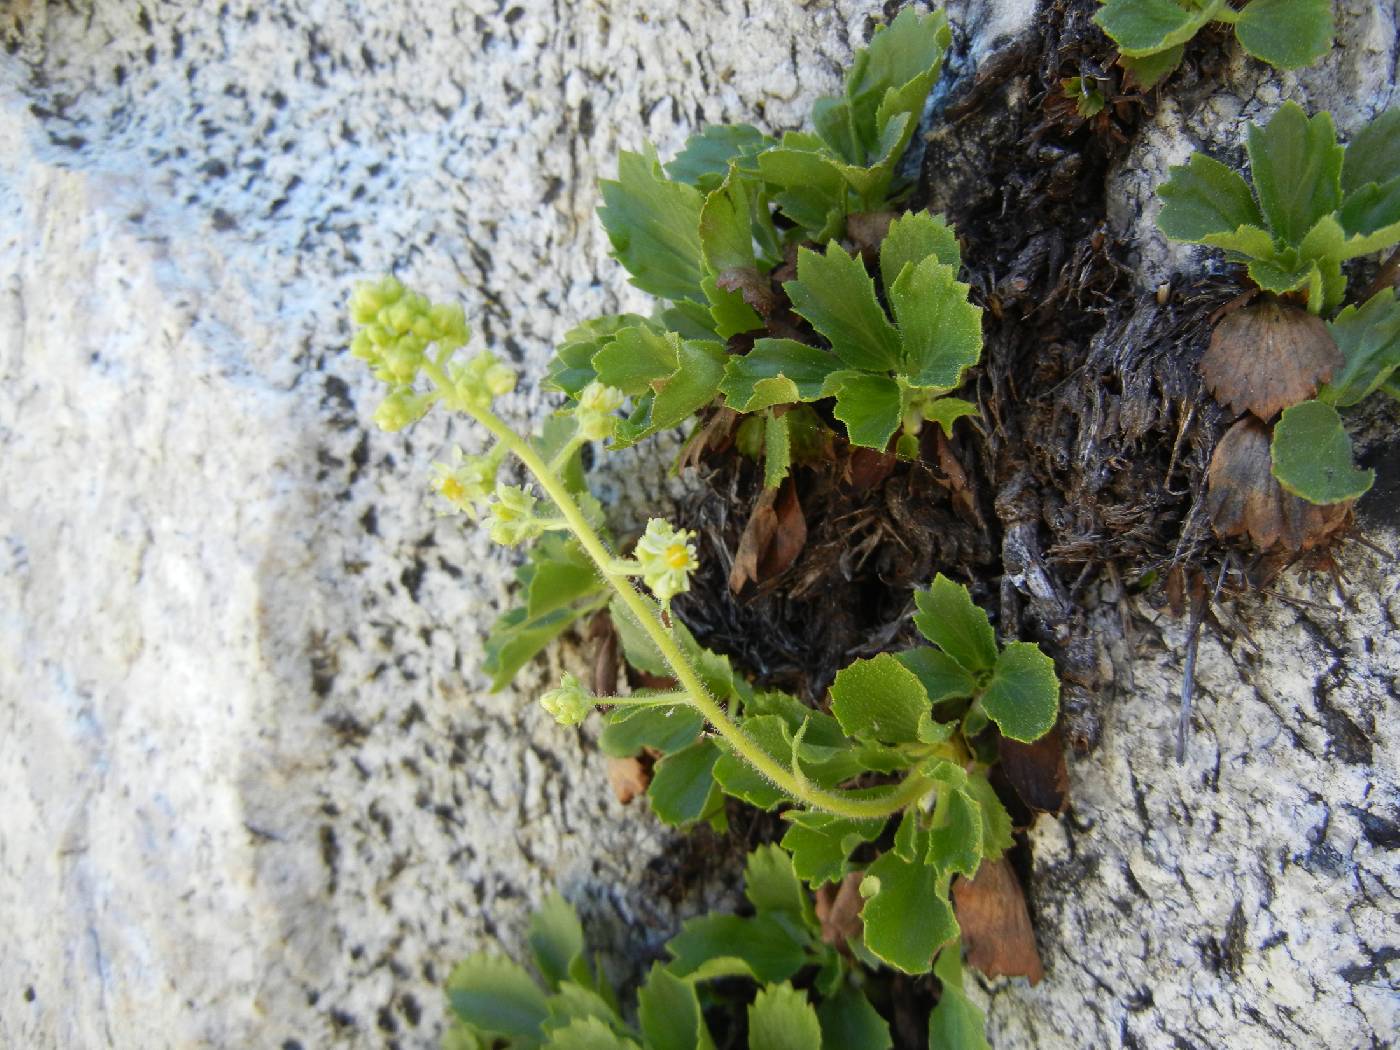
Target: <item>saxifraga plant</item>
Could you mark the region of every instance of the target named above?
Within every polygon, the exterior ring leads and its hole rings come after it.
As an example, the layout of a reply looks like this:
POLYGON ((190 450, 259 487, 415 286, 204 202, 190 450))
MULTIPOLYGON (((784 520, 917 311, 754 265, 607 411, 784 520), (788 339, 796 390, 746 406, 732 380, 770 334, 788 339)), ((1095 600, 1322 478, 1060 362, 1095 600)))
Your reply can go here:
MULTIPOLYGON (((556 891, 533 915, 527 936, 537 978, 510 960, 482 952, 456 966, 446 985, 455 1021, 444 1041, 444 1050, 476 1050, 499 1045, 565 1050, 712 1050, 714 1042, 703 1008, 720 997, 712 982, 742 978, 760 986, 745 1012, 749 1046, 755 1050, 837 1050, 887 1050, 892 1044, 889 1027, 866 996, 858 946, 843 941, 839 925, 820 919, 788 856, 776 846, 760 846, 747 857, 744 892, 753 915, 713 914, 690 919, 666 946, 670 961, 654 963, 637 993, 634 1024, 599 966, 588 961, 583 929, 574 910, 556 891), (809 988, 797 989, 792 982, 806 975, 809 988)), ((963 994, 960 953, 944 951, 935 970, 944 990, 930 1017, 930 1046, 942 1050, 986 1050, 981 1011, 963 994)))
MULTIPOLYGON (((580 618, 607 608, 630 666, 676 686, 598 698, 570 674, 540 702, 563 725, 579 724, 596 705, 608 708, 601 744, 609 755, 656 755, 647 796, 656 815, 673 826, 724 822, 724 794, 783 814, 782 869, 813 887, 860 885, 859 933, 846 948, 861 963, 939 975, 945 991, 931 1023, 941 1046, 983 1048, 980 1015, 962 995, 959 928, 948 898, 953 877, 969 878, 1011 846, 1011 821, 987 779, 1001 737, 1029 742, 1049 731, 1057 716, 1059 687, 1052 663, 1034 644, 1001 644, 965 589, 940 575, 917 596, 916 626, 931 645, 855 662, 836 675, 828 714, 780 691, 755 689, 668 614, 697 565, 691 534, 653 518, 628 557, 619 557, 584 478, 579 451, 591 441, 618 448, 686 423, 717 400, 744 418, 739 445, 764 462, 765 483, 776 487, 827 425, 812 406, 825 400, 851 445, 917 457, 921 424, 933 421, 947 433, 976 406, 949 395, 981 356, 981 311, 968 301, 956 236, 940 217, 887 211, 905 190, 896 170, 950 40, 943 15, 904 11, 857 54, 842 97, 821 100, 813 111, 817 134, 788 132, 779 143, 748 126, 706 128, 664 170, 652 153, 622 155, 617 182, 603 183, 602 224, 633 283, 663 300, 655 314, 598 317, 569 332, 550 366, 550 383, 570 398, 534 438, 517 436, 492 409, 493 398, 514 388, 515 374, 488 353, 456 361, 468 335, 461 311, 408 292, 392 278, 356 290, 354 350, 391 389, 374 416, 386 431, 408 426, 436 405, 468 414, 492 436, 487 451, 434 466, 433 487, 451 508, 486 519, 493 540, 533 546, 519 572, 523 604, 500 617, 488 640, 485 667, 498 689, 531 657, 580 618), (513 455, 539 489, 497 483, 501 465, 513 455)), ((544 1029, 454 1029, 460 1047, 488 1031, 523 1046, 629 1046, 615 1001, 569 1032, 585 990, 607 1003, 609 990, 582 971, 564 982, 540 963, 553 992, 544 1029)), ((754 1006, 760 1021, 775 1009, 806 1047, 820 1045, 838 999, 862 1016, 874 1013, 862 997, 836 987, 844 970, 814 946, 799 965, 817 964, 820 1027, 811 1029, 804 997, 749 960, 738 970, 770 985, 754 1006)), ((459 1017, 503 994, 500 964, 468 965, 453 976, 452 993, 459 1017)), ((701 962, 679 977, 691 985, 732 968, 716 940, 690 954, 701 962)), ((703 1026, 677 1041, 656 1037, 642 1017, 644 1045, 708 1046, 703 1026)), ((671 993, 683 955, 668 967, 671 993)), ((504 982, 521 993, 522 971, 504 982)))
POLYGON ((1251 0, 1239 9, 1228 0, 1101 0, 1104 5, 1093 18, 1119 48, 1119 63, 1138 86, 1146 91, 1179 67, 1187 43, 1209 23, 1229 23, 1245 52, 1281 70, 1309 66, 1329 51, 1334 30, 1331 0, 1251 0))
MULTIPOLYGON (((1375 473, 1355 467, 1351 443, 1337 409, 1353 406, 1375 391, 1398 393, 1392 376, 1400 362, 1400 314, 1393 289, 1381 289, 1362 305, 1349 305, 1328 322, 1347 294, 1343 262, 1400 244, 1400 110, 1385 111, 1360 130, 1346 146, 1339 145, 1329 113, 1308 117, 1296 103, 1286 102, 1264 127, 1249 125, 1246 143, 1252 181, 1198 151, 1185 166, 1174 167, 1158 192, 1164 203, 1157 224, 1169 238, 1223 248, 1228 259, 1246 264, 1248 276, 1267 296, 1262 303, 1229 313, 1217 327, 1200 368, 1212 393, 1235 411, 1252 413, 1223 440, 1211 469, 1212 485, 1235 490, 1251 482, 1236 464, 1257 459, 1266 441, 1271 473, 1286 493, 1323 508, 1350 503, 1371 488, 1375 473)), ((1248 533, 1262 547, 1280 539, 1292 547, 1307 546, 1339 524, 1341 516, 1308 512, 1260 513, 1259 507, 1279 500, 1217 494, 1216 526, 1223 534, 1248 533)))
POLYGON ((469 416, 493 438, 488 451, 439 467, 433 486, 451 504, 474 515, 485 510, 493 540, 508 545, 564 534, 603 582, 630 663, 674 679, 677 689, 597 698, 571 675, 540 702, 563 725, 577 725, 598 704, 611 708, 609 732, 664 751, 649 793, 661 816, 681 824, 711 816, 720 791, 781 814, 792 825, 782 839, 796 873, 816 887, 860 868, 851 855, 897 819, 892 845, 864 868, 861 946, 871 957, 910 973, 928 972, 939 949, 956 953, 959 930, 948 896, 954 875, 974 876, 985 859, 997 859, 1011 843, 1011 821, 984 774, 997 753, 992 724, 1006 737, 1029 742, 1049 731, 1057 716, 1059 685, 1052 663, 1035 645, 1013 642, 999 647, 989 622, 963 588, 940 576, 918 598, 917 626, 932 646, 855 662, 839 673, 832 687, 831 714, 810 709, 785 693, 754 690, 668 614, 671 598, 687 589, 696 560, 690 534, 653 517, 630 557, 618 557, 600 531, 599 505, 578 484, 576 461, 583 444, 607 438, 626 422, 615 416, 623 394, 596 381, 536 439, 519 437, 493 410, 493 398, 514 389, 516 375, 489 352, 454 361, 468 336, 460 309, 430 303, 391 279, 357 288, 351 314, 362 327, 351 348, 390 389, 374 418, 387 431, 409 425, 437 405, 469 416), (526 467, 542 495, 495 480, 506 455, 526 467), (635 588, 639 576, 651 595, 635 588))

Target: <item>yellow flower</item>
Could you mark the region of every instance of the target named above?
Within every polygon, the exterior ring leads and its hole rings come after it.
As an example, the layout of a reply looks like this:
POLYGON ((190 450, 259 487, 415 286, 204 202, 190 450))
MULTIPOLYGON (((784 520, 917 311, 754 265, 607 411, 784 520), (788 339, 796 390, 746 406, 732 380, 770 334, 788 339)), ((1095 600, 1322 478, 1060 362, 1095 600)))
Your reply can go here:
POLYGON ((641 567, 643 580, 661 602, 668 603, 675 595, 689 590, 689 574, 699 566, 693 542, 694 533, 684 529, 678 530, 662 519, 652 518, 648 522, 646 531, 635 547, 634 556, 641 567))

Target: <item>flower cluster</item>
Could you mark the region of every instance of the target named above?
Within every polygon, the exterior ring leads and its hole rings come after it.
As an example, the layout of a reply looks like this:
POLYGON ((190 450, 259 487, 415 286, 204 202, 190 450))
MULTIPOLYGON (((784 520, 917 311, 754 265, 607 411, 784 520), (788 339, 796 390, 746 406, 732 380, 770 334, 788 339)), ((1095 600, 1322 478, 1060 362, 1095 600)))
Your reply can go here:
POLYGON ((540 698, 540 705, 562 726, 572 726, 582 723, 595 704, 596 699, 588 690, 584 688, 576 676, 570 673, 564 673, 560 686, 545 692, 540 698))

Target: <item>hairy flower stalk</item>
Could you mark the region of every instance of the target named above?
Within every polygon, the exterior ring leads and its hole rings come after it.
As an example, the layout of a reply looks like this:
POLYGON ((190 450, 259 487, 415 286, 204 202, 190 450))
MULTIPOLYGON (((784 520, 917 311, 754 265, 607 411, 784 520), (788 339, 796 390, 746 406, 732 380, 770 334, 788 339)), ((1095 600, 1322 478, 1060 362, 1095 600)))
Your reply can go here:
MULTIPOLYGON (((560 517, 546 520, 535 515, 536 498, 521 487, 498 485, 491 507, 491 536, 500 543, 515 544, 554 527, 568 530, 664 659, 681 689, 664 701, 693 707, 737 755, 792 799, 809 808, 859 820, 890 816, 927 797, 937 787, 934 779, 914 773, 881 797, 816 787, 795 766, 791 768, 767 753, 730 717, 724 705, 710 693, 661 614, 665 604, 688 587, 688 575, 697 565, 691 534, 653 518, 631 561, 619 559, 589 522, 581 506, 559 475, 560 456, 549 464, 529 442, 514 432, 492 409, 493 399, 514 389, 516 374, 489 352, 478 354, 464 364, 449 362, 453 352, 466 341, 457 313, 435 307, 392 280, 360 287, 352 303, 352 317, 376 334, 354 342, 353 352, 368 361, 377 377, 391 384, 395 408, 381 425, 394 430, 423 415, 436 401, 471 416, 496 439, 497 448, 514 455, 526 467, 560 517), (661 603, 644 596, 631 582, 630 576, 639 574, 661 603), (413 390, 416 375, 426 375, 434 389, 424 395, 413 390), (430 342, 439 343, 436 358, 426 352, 430 342)), ((594 698, 566 678, 562 686, 545 694, 546 708, 563 723, 576 724, 583 701, 628 704, 631 698, 594 698)), ((615 391, 605 388, 590 392, 588 410, 575 420, 579 430, 573 446, 612 427, 600 421, 622 404, 615 391)), ((636 699, 653 705, 655 697, 636 699)))

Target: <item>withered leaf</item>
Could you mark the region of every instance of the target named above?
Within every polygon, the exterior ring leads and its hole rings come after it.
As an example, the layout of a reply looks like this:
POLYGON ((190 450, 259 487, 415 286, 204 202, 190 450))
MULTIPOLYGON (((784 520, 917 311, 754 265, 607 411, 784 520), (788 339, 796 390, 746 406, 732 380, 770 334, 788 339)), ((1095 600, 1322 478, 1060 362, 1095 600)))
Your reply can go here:
POLYGON ((1266 422, 1287 407, 1312 397, 1343 363, 1343 356, 1322 320, 1305 310, 1268 300, 1228 313, 1214 328, 1209 348, 1200 361, 1200 371, 1215 398, 1235 412, 1249 411, 1266 422))
POLYGON ((969 963, 988 977, 1027 977, 1032 985, 1038 983, 1044 975, 1022 889, 1009 863, 1004 858, 984 861, 973 881, 960 876, 954 881, 952 889, 955 909, 969 963))
POLYGON ((1002 770, 1020 798, 1033 810, 1059 814, 1063 811, 1068 800, 1069 784, 1062 736, 1058 727, 1029 745, 1002 736, 998 745, 1002 770))
POLYGON ((1345 524, 1354 501, 1325 505, 1314 505, 1284 491, 1271 473, 1270 428, 1252 416, 1244 416, 1224 436, 1215 448, 1208 470, 1207 508, 1216 534, 1223 538, 1246 536, 1261 551, 1279 544, 1292 551, 1308 550, 1321 544, 1345 524))
POLYGON ((765 320, 772 316, 777 306, 777 299, 768 276, 762 274, 754 267, 736 267, 722 271, 716 278, 716 285, 721 289, 727 291, 738 291, 747 305, 757 312, 765 320))
POLYGON ((592 692, 598 696, 609 696, 616 693, 618 678, 618 637, 609 613, 605 610, 594 615, 590 622, 587 635, 588 639, 595 646, 592 673, 592 692))
POLYGON ((841 883, 824 885, 815 893, 815 912, 820 925, 822 943, 843 949, 848 940, 859 938, 862 932, 860 914, 863 903, 859 890, 864 872, 855 871, 847 873, 841 883))
POLYGON ((852 447, 846 460, 844 472, 845 478, 858 493, 866 493, 884 482, 893 473, 898 459, 892 454, 866 448, 852 447))
POLYGON ((897 212, 889 211, 851 213, 847 218, 846 236, 869 265, 877 262, 879 247, 888 233, 890 225, 897 216, 897 212))
POLYGON ((613 757, 608 758, 607 774, 610 785, 618 801, 625 805, 646 791, 651 781, 651 771, 637 756, 619 758, 613 757))
POLYGON ((734 434, 740 415, 727 407, 715 408, 688 440, 677 463, 677 470, 698 467, 708 452, 723 452, 733 444, 734 434))
POLYGON ((788 477, 778 489, 763 489, 755 503, 739 543, 729 579, 730 592, 738 594, 748 582, 760 583, 781 573, 793 564, 806 544, 807 534, 806 521, 797 495, 795 479, 788 477))

